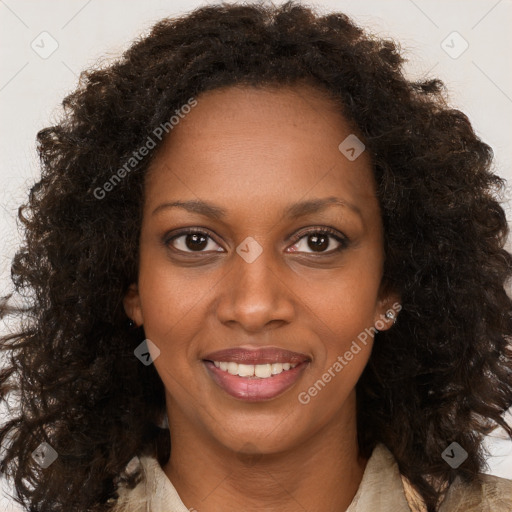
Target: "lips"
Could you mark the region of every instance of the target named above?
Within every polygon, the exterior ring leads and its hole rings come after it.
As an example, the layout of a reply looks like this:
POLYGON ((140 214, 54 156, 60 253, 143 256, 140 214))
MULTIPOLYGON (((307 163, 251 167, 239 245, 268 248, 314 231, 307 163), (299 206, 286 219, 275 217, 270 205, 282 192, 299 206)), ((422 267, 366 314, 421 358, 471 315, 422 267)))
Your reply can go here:
POLYGON ((240 400, 251 401, 259 401, 273 399, 291 389, 301 376, 311 360, 306 354, 291 351, 276 347, 249 348, 245 346, 220 350, 204 355, 203 362, 213 382, 231 396, 240 400), (278 374, 263 378, 232 375, 228 372, 216 367, 215 362, 235 363, 245 365, 265 365, 275 363, 289 363, 295 366, 278 374))
POLYGON ((220 350, 208 354, 202 359, 205 361, 217 361, 234 362, 239 364, 256 365, 261 364, 284 363, 298 364, 311 360, 308 356, 304 354, 290 351, 276 347, 269 347, 253 349, 249 349, 241 347, 220 350))
POLYGON ((292 389, 304 372, 308 364, 307 362, 302 363, 288 370, 276 375, 267 378, 247 377, 243 377, 236 375, 232 375, 218 368, 211 361, 205 361, 204 364, 210 377, 215 384, 226 393, 235 399, 252 402, 256 402, 274 399, 292 389))

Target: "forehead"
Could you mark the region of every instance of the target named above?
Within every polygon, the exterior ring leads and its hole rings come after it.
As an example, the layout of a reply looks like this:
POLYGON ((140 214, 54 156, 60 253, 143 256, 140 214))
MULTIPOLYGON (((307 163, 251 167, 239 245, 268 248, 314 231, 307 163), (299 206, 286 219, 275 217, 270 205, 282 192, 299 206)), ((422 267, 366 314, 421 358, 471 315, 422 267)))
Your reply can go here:
POLYGON ((349 160, 339 147, 347 137, 357 137, 355 128, 341 115, 337 106, 325 96, 323 92, 310 86, 260 88, 239 86, 233 86, 206 92, 197 97, 197 104, 172 130, 152 162, 146 181, 147 201, 152 204, 173 198, 206 198, 225 204, 226 198, 242 198, 246 202, 282 203, 287 197, 292 202, 308 196, 315 197, 335 194, 353 202, 365 203, 366 208, 375 207, 375 193, 371 159, 365 150, 354 160, 349 160))

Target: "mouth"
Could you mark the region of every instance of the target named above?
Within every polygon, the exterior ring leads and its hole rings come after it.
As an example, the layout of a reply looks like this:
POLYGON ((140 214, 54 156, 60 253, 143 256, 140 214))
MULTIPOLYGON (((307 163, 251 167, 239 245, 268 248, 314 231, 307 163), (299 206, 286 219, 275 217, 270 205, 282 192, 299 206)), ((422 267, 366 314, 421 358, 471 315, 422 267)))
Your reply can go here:
POLYGON ((273 347, 252 350, 241 348, 227 349, 208 354, 203 361, 208 373, 214 382, 229 395, 240 400, 251 401, 260 401, 273 399, 291 388, 298 380, 310 362, 310 358, 303 354, 273 347))

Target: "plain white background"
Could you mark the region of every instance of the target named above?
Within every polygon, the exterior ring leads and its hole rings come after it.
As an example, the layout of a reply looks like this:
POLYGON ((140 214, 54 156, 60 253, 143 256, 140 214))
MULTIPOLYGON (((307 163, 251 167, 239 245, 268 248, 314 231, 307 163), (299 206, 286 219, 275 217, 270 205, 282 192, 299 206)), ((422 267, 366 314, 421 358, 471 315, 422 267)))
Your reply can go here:
MULTIPOLYGON (((140 34, 146 32, 159 18, 183 14, 198 6, 217 2, 146 0, 131 1, 115 0, 0 0, 0 117, 1 121, 0 154, 0 283, 2 295, 9 291, 10 262, 19 241, 15 219, 17 208, 26 198, 26 194, 39 172, 35 149, 35 133, 57 118, 61 99, 75 88, 80 71, 102 60, 116 57, 140 34)), ((495 153, 495 172, 508 179, 512 178, 510 132, 512 117, 512 69, 508 63, 512 45, 512 0, 324 0, 315 2, 301 2, 317 7, 321 12, 342 11, 380 37, 390 37, 399 40, 409 60, 405 70, 409 77, 440 77, 448 87, 451 103, 469 116, 478 135, 492 147, 495 153)), ((498 433, 487 441, 493 455, 489 460, 488 472, 512 479, 512 443, 501 438, 498 433)), ((7 512, 19 510, 0 498, 0 508, 7 512)), ((509 203, 504 205, 510 221, 509 203)))

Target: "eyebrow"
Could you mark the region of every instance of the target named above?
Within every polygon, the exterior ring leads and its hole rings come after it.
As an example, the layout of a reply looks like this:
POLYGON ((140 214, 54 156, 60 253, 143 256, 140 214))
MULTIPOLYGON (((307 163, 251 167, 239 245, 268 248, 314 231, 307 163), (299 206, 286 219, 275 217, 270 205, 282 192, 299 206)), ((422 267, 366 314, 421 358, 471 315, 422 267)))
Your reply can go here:
MULTIPOLYGON (((284 211, 285 217, 294 218, 320 212, 333 205, 338 206, 347 207, 362 217, 360 209, 355 205, 336 197, 330 197, 313 199, 294 203, 288 206, 284 211)), ((227 217, 227 211, 223 208, 208 202, 201 200, 189 200, 185 201, 177 201, 162 203, 153 210, 152 215, 166 209, 175 208, 181 208, 190 212, 217 219, 221 219, 227 217)))

